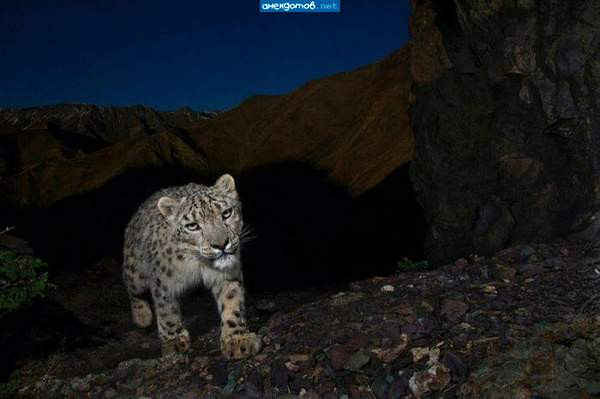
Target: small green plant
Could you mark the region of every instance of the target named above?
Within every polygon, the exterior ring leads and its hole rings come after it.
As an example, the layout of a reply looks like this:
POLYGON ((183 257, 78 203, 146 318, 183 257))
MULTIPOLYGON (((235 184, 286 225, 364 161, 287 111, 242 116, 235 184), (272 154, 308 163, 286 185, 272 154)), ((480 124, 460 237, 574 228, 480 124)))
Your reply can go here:
POLYGON ((432 270, 433 268, 428 261, 422 260, 424 261, 412 261, 406 258, 405 258, 397 262, 397 272, 423 271, 432 270))
POLYGON ((18 390, 20 387, 20 379, 15 372, 8 380, 8 381, 4 383, 0 382, 0 399, 8 398, 12 398, 16 395, 18 390))
POLYGON ((48 273, 43 270, 48 266, 44 262, 39 259, 32 256, 18 254, 4 250, 0 250, 0 315, 6 312, 12 311, 30 303, 34 298, 44 297, 52 285, 48 281, 48 273))

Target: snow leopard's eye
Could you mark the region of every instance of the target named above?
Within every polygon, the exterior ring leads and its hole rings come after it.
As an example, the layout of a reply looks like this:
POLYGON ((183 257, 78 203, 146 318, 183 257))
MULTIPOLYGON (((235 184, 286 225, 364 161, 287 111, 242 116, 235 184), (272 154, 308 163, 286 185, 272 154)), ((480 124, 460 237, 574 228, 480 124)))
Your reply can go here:
POLYGON ((222 217, 224 220, 229 218, 231 216, 233 211, 232 208, 229 208, 222 212, 222 217))
POLYGON ((195 231, 199 230, 199 224, 194 222, 185 225, 186 229, 188 229, 190 231, 195 231))

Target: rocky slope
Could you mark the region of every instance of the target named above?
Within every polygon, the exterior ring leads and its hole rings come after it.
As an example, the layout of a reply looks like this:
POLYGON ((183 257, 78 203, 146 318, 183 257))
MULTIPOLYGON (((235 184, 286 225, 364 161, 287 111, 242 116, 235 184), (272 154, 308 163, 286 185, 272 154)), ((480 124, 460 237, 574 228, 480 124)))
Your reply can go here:
POLYGON ((173 397, 290 398, 477 398, 594 397, 600 394, 598 360, 600 356, 600 325, 597 286, 600 277, 598 248, 588 242, 558 241, 548 244, 516 247, 505 250, 490 258, 474 257, 459 260, 435 271, 407 271, 416 265, 402 264, 404 271, 393 276, 355 282, 332 291, 265 294, 248 299, 250 325, 263 336, 264 350, 255 357, 244 361, 226 362, 218 351, 218 323, 215 310, 207 297, 194 298, 196 309, 184 308, 186 322, 195 335, 193 354, 158 359, 158 339, 153 330, 131 330, 124 288, 109 283, 112 275, 106 270, 119 265, 105 262, 87 273, 84 283, 86 291, 101 293, 95 301, 82 295, 80 282, 62 288, 57 299, 88 323, 101 327, 91 347, 64 347, 48 360, 27 362, 19 372, 20 397, 167 398, 173 397))
POLYGON ((600 137, 600 23, 597 17, 600 12, 600 4, 593 0, 570 2, 551 0, 540 2, 503 0, 484 2, 473 0, 437 1, 416 1, 411 26, 413 37, 411 70, 415 83, 411 120, 416 140, 415 161, 412 166, 412 180, 429 226, 425 250, 434 262, 443 262, 471 253, 490 254, 505 246, 550 238, 577 232, 591 238, 597 233, 600 137))

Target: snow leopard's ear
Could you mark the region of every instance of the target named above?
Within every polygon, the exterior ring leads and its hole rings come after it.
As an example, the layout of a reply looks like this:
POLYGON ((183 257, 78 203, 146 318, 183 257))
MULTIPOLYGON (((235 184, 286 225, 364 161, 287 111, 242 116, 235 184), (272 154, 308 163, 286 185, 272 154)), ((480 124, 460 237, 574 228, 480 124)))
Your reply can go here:
POLYGON ((237 199, 237 195, 234 178, 229 174, 225 174, 218 178, 214 186, 217 189, 227 195, 237 199))
POLYGON ((179 209, 181 203, 174 199, 170 197, 164 196, 159 199, 157 206, 161 214, 168 220, 173 220, 179 209))

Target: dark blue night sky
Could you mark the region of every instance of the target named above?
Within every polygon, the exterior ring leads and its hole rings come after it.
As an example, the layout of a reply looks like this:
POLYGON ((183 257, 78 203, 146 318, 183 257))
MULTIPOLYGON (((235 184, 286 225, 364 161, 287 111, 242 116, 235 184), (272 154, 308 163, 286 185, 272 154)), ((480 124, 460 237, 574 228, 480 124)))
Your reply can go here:
POLYGON ((378 60, 402 46, 408 38, 408 17, 410 10, 409 0, 341 0, 342 13, 306 14, 259 14, 258 0, 171 1, 141 0, 63 0, 1 0, 0 5, 0 107, 17 107, 74 102, 114 105, 143 104, 165 110, 188 106, 197 109, 227 109, 253 94, 275 94, 289 91, 312 79, 355 68, 378 60))

